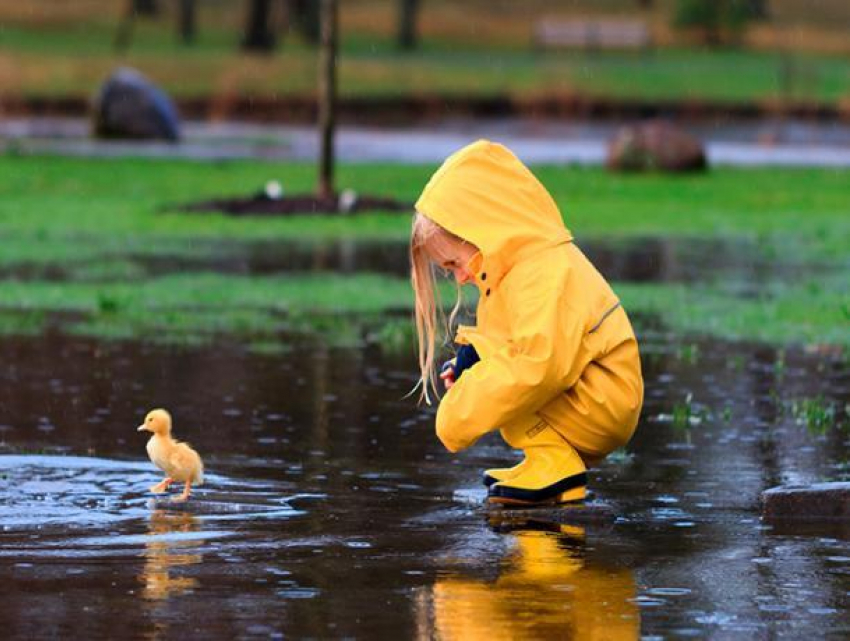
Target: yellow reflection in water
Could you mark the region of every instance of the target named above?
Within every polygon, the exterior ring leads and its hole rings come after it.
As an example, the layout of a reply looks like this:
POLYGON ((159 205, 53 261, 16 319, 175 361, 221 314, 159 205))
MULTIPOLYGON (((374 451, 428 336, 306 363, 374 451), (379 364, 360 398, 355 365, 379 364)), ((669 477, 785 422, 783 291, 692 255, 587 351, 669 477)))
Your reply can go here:
POLYGON ((434 629, 433 635, 441 639, 488 640, 531 638, 551 638, 593 640, 600 639, 627 640, 640 638, 640 620, 637 606, 630 601, 636 594, 636 586, 631 569, 616 566, 604 567, 588 564, 583 558, 584 528, 576 526, 552 526, 556 531, 521 529, 511 531, 513 550, 504 560, 503 569, 495 580, 481 580, 459 575, 439 577, 434 584, 430 606, 434 629))
POLYGON ((198 583, 195 578, 180 576, 174 570, 178 568, 199 563, 203 560, 201 555, 181 552, 181 548, 198 546, 197 540, 187 541, 176 540, 168 535, 176 533, 195 532, 199 528, 195 518, 191 513, 166 510, 154 510, 151 514, 149 524, 150 540, 145 546, 145 562, 139 577, 143 587, 143 596, 147 599, 158 601, 183 593, 195 587, 198 583))

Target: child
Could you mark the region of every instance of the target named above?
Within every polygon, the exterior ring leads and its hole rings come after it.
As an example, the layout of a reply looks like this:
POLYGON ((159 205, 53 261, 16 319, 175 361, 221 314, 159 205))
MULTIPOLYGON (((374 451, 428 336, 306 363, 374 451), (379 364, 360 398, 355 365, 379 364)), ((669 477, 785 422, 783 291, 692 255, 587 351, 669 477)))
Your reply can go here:
MULTIPOLYGON (((459 326, 455 340, 460 346, 457 359, 447 363, 440 377, 448 389, 438 408, 436 434, 450 452, 460 451, 496 428, 509 445, 524 452, 524 460, 512 468, 486 470, 484 477, 490 503, 533 505, 582 500, 585 496, 586 468, 629 441, 637 424, 644 394, 637 343, 628 318, 611 288, 574 243, 551 196, 524 165, 505 147, 482 139, 450 156, 432 177, 416 204, 410 248, 422 394, 429 403, 429 390, 436 392, 435 348, 439 310, 435 290, 433 264, 453 273, 458 286, 473 282, 480 290, 476 326, 459 326)), ((454 321, 457 305, 448 322, 454 321)))

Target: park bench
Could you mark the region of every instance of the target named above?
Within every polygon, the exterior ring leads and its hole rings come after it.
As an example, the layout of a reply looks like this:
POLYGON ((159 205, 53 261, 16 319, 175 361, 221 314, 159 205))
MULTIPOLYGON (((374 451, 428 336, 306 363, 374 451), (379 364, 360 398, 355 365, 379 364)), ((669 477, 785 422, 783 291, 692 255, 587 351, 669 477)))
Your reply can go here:
POLYGON ((559 48, 568 48, 590 50, 613 49, 648 49, 651 44, 650 30, 645 22, 639 20, 593 19, 558 20, 552 19, 542 19, 535 24, 533 34, 533 46, 538 49, 559 48))

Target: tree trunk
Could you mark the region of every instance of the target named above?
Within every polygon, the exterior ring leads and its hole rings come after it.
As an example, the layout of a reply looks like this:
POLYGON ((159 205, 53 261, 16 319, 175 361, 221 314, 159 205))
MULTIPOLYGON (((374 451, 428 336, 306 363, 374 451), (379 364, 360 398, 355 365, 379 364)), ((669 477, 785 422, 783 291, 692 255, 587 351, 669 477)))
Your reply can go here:
POLYGON ((194 42, 196 29, 196 0, 180 0, 179 7, 179 29, 180 39, 183 43, 188 45, 194 42))
POLYGON ((133 35, 136 16, 144 16, 150 18, 156 18, 160 13, 160 6, 157 0, 127 0, 124 12, 119 22, 113 42, 114 49, 119 52, 123 52, 127 50, 131 43, 133 35))
POLYGON ((318 194, 319 198, 334 198, 334 140, 336 89, 337 22, 337 0, 321 0, 321 37, 319 57, 318 100, 318 120, 320 139, 320 148, 318 194))
POLYGON ((134 28, 134 21, 137 9, 136 4, 136 0, 128 0, 125 8, 124 13, 119 22, 113 42, 113 48, 118 52, 125 52, 128 48, 131 42, 134 28))
POLYGON ((405 50, 411 50, 415 48, 417 43, 417 35, 416 22, 419 0, 399 0, 398 31, 398 47, 405 50))
POLYGON ((276 42, 275 36, 271 29, 271 0, 249 0, 248 20, 245 34, 242 44, 242 49, 253 51, 268 52, 274 49, 276 42))
POLYGON ((135 14, 140 15, 154 17, 159 15, 159 6, 156 0, 132 0, 133 10, 135 14))
POLYGON ((748 0, 748 9, 749 17, 754 20, 766 20, 770 18, 769 0, 748 0))
POLYGON ((289 13, 293 24, 304 39, 311 43, 315 44, 319 42, 320 38, 320 13, 321 5, 320 0, 290 0, 289 9, 289 13))

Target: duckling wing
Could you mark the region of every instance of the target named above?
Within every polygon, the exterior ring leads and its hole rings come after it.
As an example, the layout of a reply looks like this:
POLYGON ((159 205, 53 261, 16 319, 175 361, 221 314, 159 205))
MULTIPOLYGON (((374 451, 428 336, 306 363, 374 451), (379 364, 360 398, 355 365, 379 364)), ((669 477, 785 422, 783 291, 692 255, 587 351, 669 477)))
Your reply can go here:
POLYGON ((197 485, 203 484, 203 463, 198 453, 185 443, 179 443, 173 450, 169 457, 170 476, 176 480, 183 482, 188 480, 197 485))

